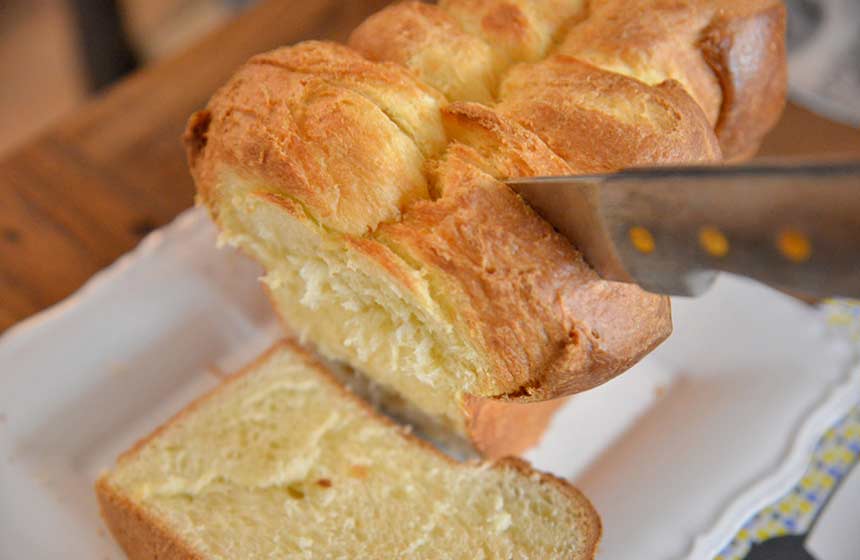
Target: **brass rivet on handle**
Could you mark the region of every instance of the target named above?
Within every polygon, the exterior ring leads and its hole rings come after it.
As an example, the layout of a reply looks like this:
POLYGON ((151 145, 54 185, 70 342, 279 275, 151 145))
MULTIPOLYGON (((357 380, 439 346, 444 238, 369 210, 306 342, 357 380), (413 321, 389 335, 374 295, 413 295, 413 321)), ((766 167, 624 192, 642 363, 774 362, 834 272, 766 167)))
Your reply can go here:
POLYGON ((729 241, 723 233, 717 228, 710 226, 704 226, 699 231, 698 237, 699 243, 703 250, 713 257, 723 257, 728 254, 730 247, 729 241))
POLYGON ((629 231, 629 237, 631 242, 635 249, 644 254, 651 254, 656 248, 654 237, 648 229, 640 226, 632 226, 629 231))
POLYGON ((811 257, 812 249, 811 243, 808 237, 804 234, 796 230, 790 229, 784 229, 777 235, 777 247, 784 257, 789 260, 796 263, 801 263, 806 261, 811 257))

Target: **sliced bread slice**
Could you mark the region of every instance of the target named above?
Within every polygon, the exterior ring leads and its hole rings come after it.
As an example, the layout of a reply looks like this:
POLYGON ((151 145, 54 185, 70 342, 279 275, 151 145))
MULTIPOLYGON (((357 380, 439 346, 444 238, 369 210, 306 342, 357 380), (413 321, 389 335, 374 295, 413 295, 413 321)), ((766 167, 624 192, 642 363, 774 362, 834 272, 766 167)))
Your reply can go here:
POLYGON ((378 558, 593 558, 601 530, 599 518, 585 496, 564 481, 535 471, 520 460, 506 459, 491 463, 457 463, 377 413, 341 385, 314 357, 293 343, 281 343, 210 394, 198 400, 119 458, 117 466, 96 483, 103 515, 111 531, 131 559, 378 558))

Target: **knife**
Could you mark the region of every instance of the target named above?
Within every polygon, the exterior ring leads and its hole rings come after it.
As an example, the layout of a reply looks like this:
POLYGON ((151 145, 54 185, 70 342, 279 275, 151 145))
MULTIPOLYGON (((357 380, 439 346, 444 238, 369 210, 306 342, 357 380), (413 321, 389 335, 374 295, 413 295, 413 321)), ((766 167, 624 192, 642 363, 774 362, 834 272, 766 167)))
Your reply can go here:
POLYGON ((710 288, 720 270, 746 276, 778 288, 814 296, 860 297, 860 161, 833 163, 771 164, 720 166, 638 168, 602 175, 516 178, 505 182, 561 233, 570 239, 591 266, 606 280, 637 283, 650 292, 695 297, 710 288))

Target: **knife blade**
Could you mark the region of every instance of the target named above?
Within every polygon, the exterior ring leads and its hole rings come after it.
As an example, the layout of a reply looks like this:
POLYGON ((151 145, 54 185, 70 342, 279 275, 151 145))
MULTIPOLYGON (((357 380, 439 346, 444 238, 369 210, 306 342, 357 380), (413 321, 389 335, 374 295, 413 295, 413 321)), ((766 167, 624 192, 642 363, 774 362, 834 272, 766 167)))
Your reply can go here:
POLYGON ((811 296, 860 297, 860 161, 845 162, 640 168, 605 175, 536 177, 511 179, 505 182, 580 250, 586 260, 604 279, 637 283, 650 292, 696 297, 708 289, 720 270, 743 275, 782 289, 798 291, 811 296))

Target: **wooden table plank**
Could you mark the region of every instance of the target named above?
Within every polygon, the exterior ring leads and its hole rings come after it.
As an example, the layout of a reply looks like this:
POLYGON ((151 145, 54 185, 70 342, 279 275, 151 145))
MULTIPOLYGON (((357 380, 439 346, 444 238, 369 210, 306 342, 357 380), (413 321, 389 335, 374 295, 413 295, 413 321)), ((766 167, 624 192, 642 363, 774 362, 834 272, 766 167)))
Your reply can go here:
MULTIPOLYGON (((319 37, 342 39, 367 15, 383 6, 388 0, 265 0, 185 53, 139 72, 88 104, 52 130, 0 160, 0 330, 64 298, 96 272, 133 247, 149 231, 164 224, 193 203, 193 187, 179 140, 186 118, 204 103, 241 63, 255 53, 308 38, 319 37)), ((806 111, 790 105, 782 122, 768 138, 763 149, 764 155, 821 156, 834 153, 853 153, 860 158, 860 131, 824 121, 806 111)))
POLYGON ((361 20, 386 4, 387 0, 267 0, 252 8, 187 51, 171 59, 146 68, 89 103, 53 129, 9 154, 0 164, 0 330, 66 297, 96 272, 136 245, 145 234, 169 221, 193 203, 193 188, 179 139, 188 116, 203 105, 215 89, 225 82, 237 67, 255 53, 310 38, 344 39, 361 20))
POLYGON ((860 129, 854 128, 827 120, 799 106, 789 103, 784 112, 780 121, 765 139, 758 155, 765 157, 820 158, 860 158, 860 129))

